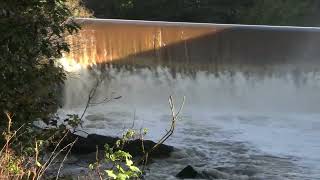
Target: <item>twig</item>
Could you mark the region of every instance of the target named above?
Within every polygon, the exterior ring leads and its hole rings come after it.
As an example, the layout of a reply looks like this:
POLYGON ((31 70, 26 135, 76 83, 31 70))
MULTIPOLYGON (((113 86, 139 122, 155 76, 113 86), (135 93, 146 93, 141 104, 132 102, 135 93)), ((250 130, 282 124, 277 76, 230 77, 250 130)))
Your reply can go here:
MULTIPOLYGON (((132 124, 131 129, 133 129, 135 125, 136 115, 136 108, 134 111, 133 121, 132 124)), ((140 131, 141 133, 141 128, 140 131)))
POLYGON ((15 131, 11 137, 10 135, 10 137, 7 141, 9 142, 7 143, 6 144, 6 145, 2 147, 1 151, 0 149, 0 157, 1 155, 2 154, 4 149, 7 147, 9 147, 12 143, 12 141, 11 140, 15 137, 20 137, 20 135, 18 136, 16 136, 18 132, 19 130, 20 132, 20 129, 25 125, 23 125, 19 127, 18 130, 15 131))
POLYGON ((69 147, 70 147, 70 150, 74 144, 77 140, 77 138, 75 141, 68 144, 57 152, 54 156, 45 163, 47 165, 41 166, 44 167, 40 169, 39 174, 37 178, 37 180, 40 180, 44 173, 50 166, 54 160, 55 160, 57 156, 63 152, 63 151, 69 147))
POLYGON ((73 133, 80 132, 82 132, 88 135, 89 135, 89 133, 83 130, 79 129, 74 129, 73 133))
POLYGON ((40 173, 39 177, 41 177, 47 168, 48 165, 52 163, 51 162, 53 159, 53 157, 56 157, 55 154, 56 151, 62 142, 67 136, 67 135, 69 132, 68 130, 60 140, 56 146, 55 147, 48 160, 49 161, 46 161, 44 165, 41 167, 39 171, 40 173))
MULTIPOLYGON (((81 122, 87 110, 90 106, 98 105, 103 103, 107 103, 115 99, 119 99, 123 96, 112 97, 108 98, 109 97, 104 98, 102 101, 98 102, 92 102, 92 100, 94 97, 99 86, 103 79, 101 76, 100 79, 97 79, 95 86, 90 90, 87 102, 84 110, 80 118, 80 120, 81 122)), ((81 126, 82 128, 82 123, 81 126)))
POLYGON ((145 153, 143 157, 138 160, 135 164, 139 164, 142 161, 147 161, 148 156, 159 146, 165 142, 173 133, 175 129, 175 125, 176 121, 178 118, 178 116, 182 110, 185 103, 185 96, 183 97, 183 101, 180 107, 178 112, 176 114, 175 109, 175 107, 173 102, 173 98, 171 95, 169 98, 169 102, 172 118, 171 125, 169 131, 167 131, 165 135, 149 150, 145 153))
POLYGON ((65 156, 64 157, 61 163, 60 162, 60 167, 59 168, 56 176, 56 180, 58 180, 61 169, 63 167, 63 163, 65 162, 68 155, 70 153, 73 146, 77 140, 78 138, 76 140, 71 143, 73 144, 71 144, 69 149, 65 156))
MULTIPOLYGON (((145 153, 144 140, 144 135, 143 137, 141 130, 142 132, 142 128, 140 128, 140 134, 141 146, 143 154, 147 154, 145 153)), ((142 171, 144 171, 145 168, 147 164, 147 158, 149 157, 146 157, 146 159, 144 163, 142 171)))
POLYGON ((97 145, 96 147, 96 163, 97 161, 96 167, 96 171, 98 175, 100 180, 103 180, 102 176, 100 172, 100 168, 99 165, 100 167, 99 154, 99 149, 97 145))
MULTIPOLYGON (((99 85, 99 80, 97 80, 96 85, 90 90, 87 102, 84 110, 80 118, 80 120, 81 122, 89 106, 91 101, 94 96, 97 89, 99 85)), ((82 125, 81 126, 82 128, 82 125)))

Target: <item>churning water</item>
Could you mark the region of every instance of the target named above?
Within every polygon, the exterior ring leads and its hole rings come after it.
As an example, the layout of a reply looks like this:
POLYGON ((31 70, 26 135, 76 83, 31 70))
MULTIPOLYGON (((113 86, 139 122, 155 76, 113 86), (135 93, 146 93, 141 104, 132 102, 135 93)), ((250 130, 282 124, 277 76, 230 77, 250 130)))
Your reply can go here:
POLYGON ((171 121, 168 98, 172 94, 177 107, 182 102, 182 96, 186 96, 186 102, 174 134, 166 143, 179 149, 169 158, 149 165, 150 171, 145 178, 150 179, 175 179, 175 175, 188 164, 209 174, 214 168, 233 175, 233 179, 320 179, 320 90, 319 51, 314 48, 320 41, 320 29, 313 29, 262 27, 217 25, 173 24, 168 23, 132 22, 108 20, 104 21, 86 20, 83 37, 90 37, 83 51, 74 51, 70 57, 82 65, 100 64, 87 69, 76 63, 72 65, 78 69, 70 73, 65 86, 64 107, 59 111, 60 115, 83 112, 88 96, 98 77, 104 77, 93 100, 98 102, 108 97, 123 97, 107 103, 98 104, 89 108, 85 116, 84 130, 88 132, 109 135, 120 135, 127 128, 149 128, 148 139, 157 140, 165 133, 171 121), (105 61, 110 65, 102 65, 105 61))
MULTIPOLYGON (((299 80, 291 74, 282 77, 272 76, 257 79, 253 77, 247 77, 242 73, 213 75, 198 71, 193 77, 178 73, 174 78, 168 69, 159 67, 155 70, 145 69, 134 69, 130 71, 123 69, 116 69, 111 67, 106 70, 106 75, 97 92, 96 101, 102 100, 106 97, 115 97, 122 96, 122 98, 104 104, 100 104, 89 108, 86 115, 84 130, 90 133, 113 135, 121 135, 124 129, 132 127, 133 122, 136 129, 149 128, 148 139, 157 140, 164 134, 170 123, 170 113, 167 98, 173 94, 177 107, 185 95, 186 101, 180 120, 178 121, 175 134, 166 142, 180 149, 170 158, 151 165, 151 172, 147 179, 172 178, 186 165, 190 164, 202 170, 208 170, 219 167, 229 169, 261 179, 279 178, 300 179, 315 179, 320 177, 320 130, 320 118, 318 102, 320 101, 320 73, 308 73, 301 75, 299 80)), ((59 113, 81 113, 86 103, 89 92, 93 86, 96 78, 101 72, 83 70, 78 72, 77 77, 70 77, 66 83, 64 109, 59 113)))

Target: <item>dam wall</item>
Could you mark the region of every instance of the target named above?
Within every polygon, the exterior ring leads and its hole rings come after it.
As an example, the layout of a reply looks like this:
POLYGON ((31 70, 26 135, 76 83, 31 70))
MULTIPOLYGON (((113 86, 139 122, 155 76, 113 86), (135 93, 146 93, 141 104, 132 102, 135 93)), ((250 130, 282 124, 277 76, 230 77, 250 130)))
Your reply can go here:
POLYGON ((317 71, 319 65, 320 49, 320 28, 310 27, 284 27, 270 26, 238 25, 195 23, 163 22, 140 21, 130 20, 96 19, 76 19, 77 22, 81 24, 82 28, 78 34, 69 38, 71 46, 71 52, 64 56, 69 60, 73 60, 83 65, 103 65, 107 64, 151 67, 155 67, 159 65, 177 69, 197 69, 208 71, 219 71, 235 69, 241 71, 258 71, 262 69, 270 69, 282 67, 293 69, 297 68, 303 71, 317 71))

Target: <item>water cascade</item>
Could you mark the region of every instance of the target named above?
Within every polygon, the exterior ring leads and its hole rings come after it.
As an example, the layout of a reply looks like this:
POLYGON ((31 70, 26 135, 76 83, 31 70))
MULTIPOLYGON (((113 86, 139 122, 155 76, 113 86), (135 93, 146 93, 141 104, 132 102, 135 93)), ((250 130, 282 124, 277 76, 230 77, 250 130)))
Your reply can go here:
POLYGON ((148 138, 157 140, 164 132, 170 120, 167 98, 173 94, 179 104, 182 96, 187 96, 182 118, 179 122, 175 134, 168 142, 181 150, 168 161, 160 161, 151 166, 152 172, 147 178, 154 179, 173 177, 180 167, 189 164, 208 170, 218 167, 232 168, 239 167, 255 167, 254 176, 259 179, 269 178, 312 179, 320 177, 320 70, 320 28, 284 27, 264 26, 184 23, 96 19, 76 19, 82 26, 82 30, 70 39, 72 50, 61 59, 65 66, 76 67, 70 74, 65 86, 64 108, 58 111, 62 115, 83 110, 90 90, 99 76, 104 78, 100 85, 95 99, 122 96, 122 98, 108 103, 90 107, 87 113, 84 126, 86 131, 103 134, 119 134, 122 130, 131 126, 134 120, 136 128, 145 127, 151 129, 148 138))

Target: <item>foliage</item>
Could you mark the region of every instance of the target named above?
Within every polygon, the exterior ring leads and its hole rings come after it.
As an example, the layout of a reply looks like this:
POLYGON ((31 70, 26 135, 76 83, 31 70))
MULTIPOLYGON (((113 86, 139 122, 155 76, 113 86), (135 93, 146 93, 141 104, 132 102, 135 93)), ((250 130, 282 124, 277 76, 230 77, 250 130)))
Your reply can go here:
MULTIPOLYGON (((98 159, 94 164, 90 164, 89 167, 92 170, 96 170, 100 177, 100 179, 103 179, 103 176, 113 179, 119 180, 123 180, 135 178, 139 178, 142 174, 141 170, 136 166, 135 166, 133 162, 132 157, 129 153, 122 150, 126 142, 131 139, 135 139, 136 135, 137 135, 135 130, 130 129, 124 133, 122 139, 117 141, 115 145, 111 147, 107 144, 105 145, 104 160, 105 163, 110 163, 113 167, 105 170, 104 171, 104 175, 101 175, 100 168, 100 163, 98 159)), ((145 135, 146 130, 144 130, 144 134, 141 136, 145 135)))
POLYGON ((243 10, 239 14, 240 19, 241 23, 252 24, 267 24, 284 25, 297 24, 304 25, 304 22, 307 16, 312 14, 312 12, 316 10, 315 1, 313 0, 303 0, 305 1, 297 0, 259 0, 254 3, 251 8, 243 10))
POLYGON ((42 165, 39 161, 39 156, 40 146, 42 145, 42 141, 32 141, 36 143, 34 144, 30 150, 30 153, 32 150, 32 154, 28 155, 17 154, 13 147, 12 149, 15 138, 17 138, 19 130, 15 131, 11 129, 12 120, 12 116, 7 113, 8 125, 7 130, 3 134, 6 143, 5 144, 0 152, 0 178, 3 179, 25 179, 23 178, 30 179, 28 178, 36 179, 40 173, 40 169, 42 165))
POLYGON ((93 13, 84 6, 82 1, 80 0, 67 0, 66 3, 67 6, 71 12, 73 16, 77 17, 86 18, 93 17, 93 13))
MULTIPOLYGON (((58 138, 54 136, 48 136, 47 135, 52 135, 52 133, 47 133, 44 135, 40 135, 43 140, 35 139, 29 139, 30 146, 25 146, 21 151, 23 152, 18 152, 16 148, 13 147, 18 143, 16 140, 19 136, 23 136, 25 134, 30 134, 30 132, 22 132, 22 127, 17 130, 13 130, 11 126, 12 124, 12 114, 6 113, 8 121, 8 125, 6 131, 3 132, 5 143, 0 152, 0 179, 41 179, 45 176, 45 172, 55 159, 59 155, 64 151, 69 150, 64 156, 64 160, 65 160, 73 145, 75 141, 63 147, 59 147, 64 138, 67 136, 68 132, 65 133, 62 137, 58 136, 59 138, 58 143, 55 144, 54 149, 51 153, 48 158, 45 158, 45 154, 49 155, 46 151, 49 141, 53 140, 58 138), (46 135, 48 139, 45 139, 46 135)), ((59 176, 59 170, 56 175, 59 176)), ((62 168, 63 161, 60 166, 62 168)), ((53 132, 58 132, 57 130, 53 132)))
MULTIPOLYGON (((8 124, 7 130, 3 132, 5 144, 0 152, 0 178, 5 179, 40 179, 45 177, 47 178, 45 173, 56 157, 65 152, 63 160, 57 172, 56 177, 58 178, 61 169, 76 140, 60 148, 60 146, 72 129, 74 132, 82 122, 78 115, 68 115, 68 118, 61 124, 52 125, 51 128, 40 131, 36 131, 31 127, 26 128, 27 132, 21 132, 22 127, 15 131, 12 130, 12 114, 6 113, 8 124), (20 136, 24 136, 24 133, 33 138, 29 138, 26 144, 30 143, 30 145, 22 147, 21 152, 18 152, 18 148, 14 148, 19 141, 15 140, 20 136), (50 152, 46 151, 49 145, 54 149, 50 152)), ((98 150, 97 153, 97 160, 94 164, 90 164, 89 168, 96 171, 100 178, 115 179, 123 180, 124 179, 138 179, 142 177, 142 171, 135 165, 143 163, 146 165, 149 156, 157 147, 165 142, 174 132, 176 122, 185 102, 185 96, 180 109, 176 112, 172 97, 170 96, 169 101, 172 118, 170 129, 165 133, 155 145, 149 149, 145 150, 144 147, 144 137, 147 133, 148 129, 144 128, 138 133, 134 129, 130 129, 125 132, 120 140, 116 141, 113 147, 109 145, 105 145, 104 158, 104 162, 112 166, 112 167, 105 169, 102 174, 100 170, 101 166, 98 156, 98 150), (145 154, 139 159, 134 161, 131 155, 123 150, 125 146, 129 141, 138 139, 138 137, 141 141, 142 152, 145 154)), ((134 127, 134 122, 132 127, 134 127)))
POLYGON ((127 170, 124 169, 120 164, 120 163, 115 166, 116 168, 116 170, 105 170, 108 176, 114 179, 127 179, 135 177, 137 178, 140 176, 141 172, 139 168, 133 165, 133 161, 131 160, 132 156, 129 153, 119 150, 115 152, 114 152, 108 148, 106 148, 107 154, 106 160, 109 160, 113 162, 114 163, 118 161, 119 162, 125 160, 125 163, 127 170), (108 151, 109 149, 109 153, 108 151))
POLYGON ((170 129, 166 131, 166 132, 154 146, 147 150, 145 150, 144 145, 144 138, 148 131, 149 130, 145 128, 140 130, 139 134, 132 128, 127 130, 123 135, 121 139, 117 141, 113 147, 110 147, 107 143, 105 146, 105 152, 104 161, 110 164, 111 162, 112 167, 104 171, 105 173, 103 176, 100 169, 101 165, 98 156, 98 151, 97 154, 97 160, 94 164, 90 164, 89 168, 96 171, 100 178, 102 180, 104 175, 110 179, 124 180, 127 179, 140 178, 143 172, 135 164, 142 164, 146 165, 149 157, 153 151, 166 141, 173 133, 175 129, 176 123, 183 108, 185 101, 185 97, 183 97, 183 102, 177 112, 172 96, 169 97, 169 102, 171 113, 171 118, 172 116, 171 122, 170 129), (138 139, 138 137, 141 141, 141 147, 143 152, 143 156, 133 162, 132 157, 129 153, 123 151, 125 144, 131 140, 138 139))
MULTIPOLYGON (((313 16, 319 17, 319 1, 315 0, 240 0, 242 1, 231 0, 151 0, 147 1, 143 0, 107 0, 103 1, 97 0, 84 0, 87 7, 93 10, 96 17, 103 18, 139 19, 148 20, 182 21, 219 23, 256 24, 283 25, 307 25, 305 22, 313 16)), ((318 21, 314 23, 307 21, 310 24, 314 24, 318 21)))
POLYGON ((93 10, 96 17, 107 18, 139 19, 152 20, 180 21, 210 22, 223 22, 221 21, 232 23, 234 18, 233 19, 235 8, 242 6, 246 4, 248 0, 237 1, 229 0, 183 0, 151 0, 147 1, 141 0, 108 0, 103 2, 96 0, 88 0, 84 2, 86 2, 87 6, 93 10))
POLYGON ((0 2, 0 43, 0 73, 1 71, 0 80, 0 113, 8 111, 15 113, 14 126, 17 127, 24 123, 29 123, 38 118, 45 119, 59 107, 58 101, 61 94, 61 87, 65 78, 65 74, 63 68, 57 64, 57 59, 61 57, 63 52, 69 51, 68 45, 64 38, 67 34, 75 33, 79 27, 69 18, 72 14, 66 5, 64 0, 11 0, 0 2))

